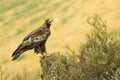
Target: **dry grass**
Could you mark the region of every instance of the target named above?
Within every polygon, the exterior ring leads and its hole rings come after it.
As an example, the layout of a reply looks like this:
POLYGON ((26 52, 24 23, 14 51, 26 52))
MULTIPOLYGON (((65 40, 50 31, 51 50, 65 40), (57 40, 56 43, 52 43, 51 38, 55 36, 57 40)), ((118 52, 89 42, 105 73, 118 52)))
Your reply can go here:
POLYGON ((21 71, 25 68, 27 67, 28 71, 31 71, 35 69, 37 70, 39 67, 39 57, 33 54, 33 51, 29 51, 25 53, 20 58, 24 58, 14 62, 11 62, 11 55, 12 53, 20 43, 25 36, 26 35, 32 30, 37 28, 42 23, 45 18, 51 17, 55 20, 51 28, 52 32, 52 34, 49 39, 47 43, 47 48, 48 52, 55 52, 60 51, 64 54, 63 52, 67 50, 63 48, 65 47, 64 46, 69 44, 72 49, 76 50, 79 46, 81 44, 77 44, 80 43, 85 42, 85 35, 90 32, 91 27, 87 24, 86 25, 86 20, 89 14, 92 13, 97 13, 106 19, 111 26, 108 27, 108 31, 115 30, 113 29, 118 29, 120 25, 119 21, 120 17, 119 15, 120 13, 119 9, 120 5, 119 6, 120 1, 118 0, 114 1, 114 0, 88 0, 82 1, 84 0, 65 0, 67 1, 61 0, 52 1, 48 0, 40 0, 42 1, 36 0, 37 1, 31 0, 22 0, 18 1, 14 0, 1 0, 0 5, 0 54, 0 58, 3 57, 7 62, 3 64, 2 65, 4 69, 7 65, 7 68, 9 65, 8 71, 11 72, 17 72, 21 71))

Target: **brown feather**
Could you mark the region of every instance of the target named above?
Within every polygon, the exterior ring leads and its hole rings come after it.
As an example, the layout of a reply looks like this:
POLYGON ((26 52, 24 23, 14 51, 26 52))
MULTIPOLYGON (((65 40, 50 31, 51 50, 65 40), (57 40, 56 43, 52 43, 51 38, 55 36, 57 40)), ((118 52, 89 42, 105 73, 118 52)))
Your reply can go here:
POLYGON ((13 53, 12 56, 12 60, 15 60, 24 52, 31 49, 34 49, 34 52, 37 53, 42 53, 40 54, 44 55, 42 54, 47 52, 46 49, 45 45, 47 40, 50 35, 51 32, 50 31, 51 22, 53 22, 49 19, 45 20, 46 21, 42 24, 44 25, 40 25, 42 26, 38 28, 39 29, 34 30, 24 38, 22 42, 18 47, 13 53))

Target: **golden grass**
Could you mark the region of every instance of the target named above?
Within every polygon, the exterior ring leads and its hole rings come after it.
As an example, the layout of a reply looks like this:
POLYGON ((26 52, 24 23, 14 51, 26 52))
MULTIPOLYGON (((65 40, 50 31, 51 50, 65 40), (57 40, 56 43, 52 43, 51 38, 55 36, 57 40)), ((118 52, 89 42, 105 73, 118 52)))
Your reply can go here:
POLYGON ((54 19, 53 25, 51 27, 52 34, 51 35, 47 42, 47 48, 48 52, 63 52, 65 51, 64 47, 65 45, 69 45, 72 49, 76 49, 79 45, 78 43, 84 42, 85 41, 86 33, 89 33, 91 28, 87 23, 86 20, 90 13, 96 13, 100 15, 107 20, 109 25, 108 30, 109 31, 120 28, 119 18, 120 19, 119 13, 120 14, 119 8, 120 6, 119 4, 120 2, 119 0, 113 1, 115 0, 84 0, 86 1, 80 0, 65 0, 67 1, 61 0, 52 1, 48 0, 40 0, 42 1, 36 0, 37 1, 31 0, 26 0, 28 1, 20 0, 22 1, 11 0, 5 1, 7 0, 1 0, 0 7, 1 7, 0 12, 0 57, 3 57, 8 60, 8 62, 2 65, 8 67, 8 71, 17 72, 18 72, 26 68, 31 71, 34 69, 39 68, 38 61, 39 63, 39 56, 34 54, 33 55, 33 51, 28 51, 26 52, 21 56, 26 55, 23 59, 19 61, 11 62, 11 55, 12 53, 17 47, 21 42, 24 37, 30 32, 40 26, 41 24, 46 18, 51 17, 54 19))

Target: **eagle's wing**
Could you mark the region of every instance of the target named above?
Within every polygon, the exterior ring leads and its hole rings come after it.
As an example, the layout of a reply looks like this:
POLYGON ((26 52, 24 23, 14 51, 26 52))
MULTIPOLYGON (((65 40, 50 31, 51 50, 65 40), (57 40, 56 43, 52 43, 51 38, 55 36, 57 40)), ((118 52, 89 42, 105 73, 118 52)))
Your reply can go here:
POLYGON ((23 41, 14 52, 12 55, 13 59, 11 60, 14 60, 18 58, 22 53, 28 50, 33 48, 41 43, 45 40, 46 40, 49 35, 47 34, 45 30, 41 28, 42 29, 35 30, 32 32, 27 36, 23 39, 23 41))
POLYGON ((37 33, 42 34, 44 33, 44 30, 41 28, 39 28, 34 30, 26 36, 23 40, 24 41, 28 40, 28 38, 37 33))

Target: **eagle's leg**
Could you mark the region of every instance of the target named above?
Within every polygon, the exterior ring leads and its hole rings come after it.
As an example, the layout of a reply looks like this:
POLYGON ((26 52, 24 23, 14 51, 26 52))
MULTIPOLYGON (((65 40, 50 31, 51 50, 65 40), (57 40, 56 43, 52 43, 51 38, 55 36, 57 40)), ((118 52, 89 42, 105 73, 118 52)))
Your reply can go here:
POLYGON ((42 45, 41 48, 41 54, 43 55, 43 59, 45 57, 47 53, 45 45, 42 45))
POLYGON ((38 45, 40 46, 36 46, 34 49, 34 51, 36 54, 40 53, 43 57, 44 58, 45 57, 47 52, 46 49, 45 45, 38 45))
POLYGON ((34 48, 34 53, 38 54, 39 52, 39 48, 37 47, 34 48))

